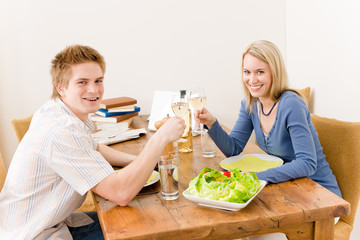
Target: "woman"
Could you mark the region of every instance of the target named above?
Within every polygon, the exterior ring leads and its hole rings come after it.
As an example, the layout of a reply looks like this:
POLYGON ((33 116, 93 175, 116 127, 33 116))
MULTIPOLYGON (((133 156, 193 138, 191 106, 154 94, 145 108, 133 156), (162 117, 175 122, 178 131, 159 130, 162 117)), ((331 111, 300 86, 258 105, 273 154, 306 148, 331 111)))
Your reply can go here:
POLYGON ((336 180, 325 158, 315 128, 311 121, 310 113, 305 103, 298 92, 289 88, 287 75, 284 63, 280 52, 274 44, 268 41, 261 40, 250 44, 242 56, 242 80, 246 97, 241 103, 241 108, 237 122, 229 135, 222 129, 215 117, 204 108, 196 117, 198 122, 202 123, 209 129, 208 133, 220 149, 227 157, 241 154, 253 130, 255 134, 257 143, 267 154, 277 156, 284 160, 284 165, 257 173, 258 178, 269 183, 277 183, 301 177, 308 177, 341 197, 341 193, 336 180))

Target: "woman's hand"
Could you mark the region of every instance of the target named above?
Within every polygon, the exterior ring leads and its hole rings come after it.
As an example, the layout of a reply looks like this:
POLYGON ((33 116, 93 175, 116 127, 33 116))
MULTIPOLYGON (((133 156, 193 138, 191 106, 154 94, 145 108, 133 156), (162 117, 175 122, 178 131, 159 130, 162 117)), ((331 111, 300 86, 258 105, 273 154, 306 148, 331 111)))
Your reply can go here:
POLYGON ((215 122, 216 122, 216 118, 205 108, 204 108, 200 111, 196 111, 195 114, 195 119, 198 125, 201 123, 205 125, 210 129, 215 122))

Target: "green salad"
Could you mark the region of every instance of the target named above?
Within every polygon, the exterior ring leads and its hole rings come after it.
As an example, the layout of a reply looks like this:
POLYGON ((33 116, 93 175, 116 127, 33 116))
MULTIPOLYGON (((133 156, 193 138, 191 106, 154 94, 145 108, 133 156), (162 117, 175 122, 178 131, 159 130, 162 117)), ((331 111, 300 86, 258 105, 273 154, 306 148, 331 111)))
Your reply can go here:
POLYGON ((240 172, 238 168, 223 173, 219 171, 206 167, 199 173, 199 175, 191 180, 189 184, 188 192, 193 196, 215 200, 238 203, 245 203, 257 193, 261 187, 261 183, 258 179, 255 173, 246 173, 240 172))

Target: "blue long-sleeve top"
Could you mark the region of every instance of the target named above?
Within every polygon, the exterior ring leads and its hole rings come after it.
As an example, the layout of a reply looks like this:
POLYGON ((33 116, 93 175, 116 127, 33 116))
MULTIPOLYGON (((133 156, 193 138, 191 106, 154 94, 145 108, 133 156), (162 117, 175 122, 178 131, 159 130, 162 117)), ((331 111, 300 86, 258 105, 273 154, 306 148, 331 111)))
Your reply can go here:
POLYGON ((254 111, 250 112, 246 107, 246 99, 242 100, 239 116, 234 127, 229 135, 225 132, 217 121, 216 121, 208 132, 211 137, 222 152, 228 157, 240 154, 243 150, 253 130, 254 130, 258 146, 269 155, 273 155, 281 158, 285 163, 281 166, 257 173, 258 178, 266 181, 270 183, 277 183, 301 177, 308 177, 341 197, 342 196, 335 177, 326 160, 315 128, 311 121, 311 115, 304 101, 295 93, 291 91, 285 91, 282 95, 279 101, 275 121, 268 135, 265 135, 261 127, 258 113, 259 109, 258 104, 254 103, 254 111))

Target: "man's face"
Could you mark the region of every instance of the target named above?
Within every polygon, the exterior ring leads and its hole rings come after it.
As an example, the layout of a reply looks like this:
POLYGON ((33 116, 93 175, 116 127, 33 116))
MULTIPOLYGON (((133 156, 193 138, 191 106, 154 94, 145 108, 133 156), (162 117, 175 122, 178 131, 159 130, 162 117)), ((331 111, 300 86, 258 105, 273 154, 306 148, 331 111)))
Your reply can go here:
POLYGON ((74 65, 71 68, 72 73, 70 78, 69 83, 67 88, 58 86, 57 89, 60 95, 61 95, 61 99, 70 110, 82 121, 86 121, 89 113, 97 112, 100 102, 103 96, 104 88, 103 82, 104 78, 103 73, 100 67, 97 63, 93 62, 88 62, 74 65))

